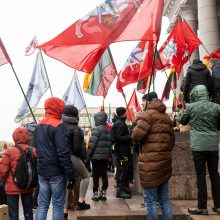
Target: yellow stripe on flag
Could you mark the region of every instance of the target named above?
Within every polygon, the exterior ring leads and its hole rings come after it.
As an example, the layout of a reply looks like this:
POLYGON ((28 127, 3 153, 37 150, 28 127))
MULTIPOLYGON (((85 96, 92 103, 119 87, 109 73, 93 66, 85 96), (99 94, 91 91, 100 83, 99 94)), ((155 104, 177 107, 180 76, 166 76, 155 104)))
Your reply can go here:
POLYGON ((83 89, 85 92, 89 87, 90 83, 93 73, 93 71, 90 75, 90 73, 86 73, 85 78, 84 76, 83 89))

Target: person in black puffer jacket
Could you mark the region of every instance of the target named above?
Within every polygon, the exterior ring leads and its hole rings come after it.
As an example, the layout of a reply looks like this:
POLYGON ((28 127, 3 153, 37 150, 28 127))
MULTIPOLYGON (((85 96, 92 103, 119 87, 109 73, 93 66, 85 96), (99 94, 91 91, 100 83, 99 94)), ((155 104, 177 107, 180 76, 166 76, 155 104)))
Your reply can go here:
POLYGON ((128 127, 125 122, 126 120, 126 109, 122 107, 120 107, 116 109, 117 117, 117 119, 113 126, 111 133, 112 133, 112 140, 113 140, 116 158, 117 169, 116 174, 116 181, 118 190, 117 191, 116 197, 119 198, 131 198, 131 192, 129 188, 130 173, 129 168, 130 165, 132 160, 131 149, 132 142, 130 133, 128 127))
POLYGON ((204 64, 200 60, 194 59, 192 65, 188 68, 185 81, 184 90, 184 101, 187 103, 191 102, 190 101, 190 93, 195 86, 200 85, 205 85, 209 93, 209 97, 211 95, 212 87, 212 78, 210 72, 204 64))
POLYGON ((213 85, 212 92, 212 101, 215 103, 220 104, 220 60, 218 60, 214 58, 215 59, 211 59, 210 62, 212 70, 213 85))
POLYGON ((110 130, 106 127, 107 115, 105 112, 98 112, 100 113, 96 113, 94 117, 95 121, 95 125, 96 127, 93 131, 90 138, 88 150, 87 155, 87 160, 92 162, 93 184, 93 198, 91 198, 95 201, 102 200, 106 200, 106 191, 108 187, 107 166, 107 159, 108 159, 112 149, 111 148, 111 134, 110 130), (102 189, 98 196, 99 183, 99 179, 100 175, 102 178, 102 189))
MULTIPOLYGON (((64 124, 68 131, 68 139, 69 147, 71 155, 71 161, 72 161, 75 172, 76 175, 80 176, 81 180, 80 183, 79 196, 79 200, 75 208, 75 210, 85 210, 90 208, 90 205, 85 203, 85 197, 88 189, 90 176, 88 171, 85 165, 82 160, 83 158, 83 151, 84 135, 83 131, 78 125, 79 119, 79 115, 78 110, 75 106, 71 105, 66 105, 63 112, 62 116, 62 120, 64 124)), ((69 204, 71 203, 69 200, 69 204)))

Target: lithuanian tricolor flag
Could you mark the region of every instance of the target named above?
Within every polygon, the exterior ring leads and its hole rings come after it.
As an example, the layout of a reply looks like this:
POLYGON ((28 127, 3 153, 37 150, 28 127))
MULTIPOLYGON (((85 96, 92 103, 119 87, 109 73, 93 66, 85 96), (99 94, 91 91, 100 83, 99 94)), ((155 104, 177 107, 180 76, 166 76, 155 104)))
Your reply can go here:
POLYGON ((110 86, 117 74, 117 72, 113 58, 109 47, 104 53, 92 73, 87 73, 85 76, 84 81, 83 88, 85 92, 95 96, 101 96, 106 97, 108 90, 110 86))

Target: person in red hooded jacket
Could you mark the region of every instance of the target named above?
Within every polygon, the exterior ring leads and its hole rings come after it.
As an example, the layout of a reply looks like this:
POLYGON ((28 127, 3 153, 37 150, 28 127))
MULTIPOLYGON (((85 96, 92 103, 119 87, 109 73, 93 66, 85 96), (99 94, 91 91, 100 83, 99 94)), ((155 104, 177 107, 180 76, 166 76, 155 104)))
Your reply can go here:
MULTIPOLYGON (((16 169, 18 162, 19 159, 21 155, 20 151, 14 146, 12 146, 5 151, 0 161, 0 175, 5 182, 5 189, 7 196, 7 200, 10 220, 18 220, 19 218, 19 197, 21 194, 21 198, 23 206, 25 220, 33 220, 32 205, 32 194, 34 190, 34 188, 26 189, 22 189, 17 187, 14 182, 13 180, 12 173, 14 173, 16 169)), ((14 142, 20 146, 24 150, 28 148, 29 146, 29 139, 30 137, 27 128, 21 127, 15 129, 13 133, 13 138, 14 142)), ((35 150, 33 149, 34 156, 37 158, 37 155, 35 150)))

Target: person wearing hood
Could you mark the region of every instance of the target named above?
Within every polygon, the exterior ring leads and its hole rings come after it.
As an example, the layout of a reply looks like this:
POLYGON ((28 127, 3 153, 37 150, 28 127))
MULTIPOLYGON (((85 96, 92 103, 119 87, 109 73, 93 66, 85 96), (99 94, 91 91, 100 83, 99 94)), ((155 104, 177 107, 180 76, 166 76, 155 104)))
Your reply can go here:
MULTIPOLYGON (((21 195, 21 197, 24 213, 25 220, 33 220, 32 203, 32 194, 34 190, 34 188, 26 189, 22 189, 17 186, 14 182, 13 178, 12 173, 16 173, 15 172, 21 153, 18 148, 17 149, 14 145, 5 151, 0 161, 0 175, 4 181, 5 183, 5 189, 7 197, 7 201, 9 214, 9 218, 12 220, 18 220, 19 218, 19 195, 21 195)), ((13 133, 13 139, 15 143, 15 144, 19 145, 23 150, 26 150, 29 146, 29 142, 30 136, 28 131, 27 128, 21 127, 15 129, 13 133)), ((37 159, 37 155, 35 150, 33 148, 33 153, 35 157, 37 159)))
POLYGON ((69 147, 68 142, 68 133, 64 125, 61 121, 61 117, 64 109, 64 102, 60 99, 55 97, 51 97, 46 100, 44 105, 45 109, 45 117, 40 121, 35 130, 35 138, 34 142, 38 154, 38 158, 37 169, 39 177, 39 184, 40 188, 39 193, 39 204, 37 210, 36 216, 36 220, 47 220, 47 213, 50 205, 51 197, 53 207, 52 216, 53 220, 64 220, 64 208, 65 192, 67 183, 67 179, 69 181, 68 188, 72 187, 74 183, 74 171, 73 166, 71 160, 69 147))
POLYGON ((87 155, 87 161, 92 161, 93 186, 93 195, 92 200, 96 201, 101 200, 107 200, 106 193, 108 187, 107 166, 107 161, 112 150, 111 147, 111 134, 110 130, 106 127, 107 115, 105 112, 99 112, 94 115, 95 124, 96 128, 93 130, 90 138, 88 150, 87 155), (98 193, 99 187, 99 177, 102 177, 102 187, 98 193))
POLYGON ((214 202, 214 206, 212 210, 220 214, 220 182, 218 169, 219 155, 219 140, 218 123, 220 119, 220 105, 209 101, 208 93, 207 88, 203 85, 198 85, 191 91, 191 99, 192 103, 187 106, 180 120, 181 124, 185 125, 189 123, 190 125, 190 145, 192 153, 193 159, 194 164, 197 177, 198 201, 197 207, 188 209, 189 213, 194 214, 201 214, 208 215, 207 204, 207 196, 206 173, 206 163, 207 165, 211 182, 212 195, 214 202))
POLYGON ((75 208, 75 210, 83 210, 90 209, 90 205, 86 203, 85 204, 85 199, 89 184, 89 180, 90 176, 88 171, 85 165, 82 160, 83 156, 83 152, 84 134, 82 129, 78 127, 79 119, 79 114, 78 110, 75 106, 71 105, 65 105, 64 110, 62 116, 62 120, 66 127, 68 131, 69 148, 71 153, 71 160, 73 164, 75 171, 75 175, 80 177, 79 198, 78 202, 75 208))
POLYGON ((117 119, 114 124, 111 132, 112 136, 112 140, 114 144, 114 148, 116 159, 116 178, 117 190, 116 197, 118 198, 122 198, 127 199, 131 198, 131 191, 129 187, 130 173, 130 164, 132 160, 131 149, 132 142, 131 139, 131 135, 128 127, 126 123, 125 124, 126 118, 126 109, 123 107, 119 107, 116 109, 117 119))
POLYGON ((214 58, 210 60, 211 67, 212 71, 213 84, 212 91, 212 101, 215 103, 220 104, 220 60, 214 58))
POLYGON ((145 201, 147 208, 147 219, 158 220, 157 200, 159 201, 162 212, 162 219, 172 220, 172 211, 169 199, 168 186, 168 181, 172 174, 172 159, 171 152, 174 146, 175 142, 174 130, 173 128, 172 121, 166 113, 166 107, 164 103, 159 99, 158 99, 156 94, 153 92, 148 94, 145 98, 146 102, 144 108, 145 106, 145 111, 143 111, 137 120, 137 124, 132 132, 132 140, 135 142, 141 142, 142 146, 141 151, 139 155, 139 171, 141 183, 144 190, 144 195, 145 201))
POLYGON ((210 72, 207 67, 203 64, 201 60, 194 59, 193 62, 188 69, 187 72, 185 79, 185 83, 183 91, 184 95, 184 101, 187 103, 191 102, 190 101, 190 93, 195 86, 198 85, 205 85, 208 91, 209 96, 211 96, 212 88, 212 78, 210 72))

